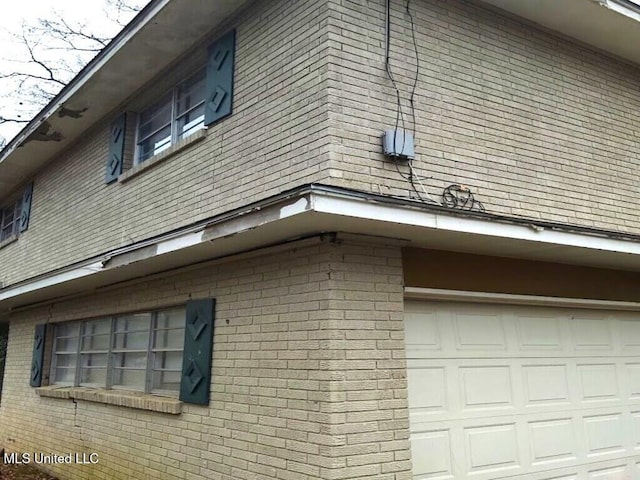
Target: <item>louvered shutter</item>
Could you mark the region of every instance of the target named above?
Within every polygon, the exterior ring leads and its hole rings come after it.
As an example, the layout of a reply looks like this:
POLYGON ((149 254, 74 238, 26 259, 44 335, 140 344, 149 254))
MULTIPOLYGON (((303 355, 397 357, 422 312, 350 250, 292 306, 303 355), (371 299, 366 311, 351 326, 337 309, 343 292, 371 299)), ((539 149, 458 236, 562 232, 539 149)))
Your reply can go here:
POLYGON ((32 362, 30 376, 30 386, 35 387, 41 386, 43 369, 45 348, 46 328, 46 324, 40 324, 35 327, 34 343, 33 346, 32 362))
POLYGON ((109 154, 106 169, 105 183, 109 184, 116 180, 123 171, 124 153, 125 145, 126 115, 123 113, 112 123, 110 131, 109 148, 109 154))
POLYGON ((180 400, 187 403, 207 405, 209 401, 215 313, 215 299, 190 300, 186 306, 186 317, 182 375, 181 379, 180 400))
POLYGON ((19 230, 21 233, 27 230, 29 225, 33 190, 33 182, 25 187, 23 194, 19 224, 19 230))
POLYGON ((231 114, 233 103, 234 60, 235 54, 235 30, 225 35, 209 47, 206 79, 205 100, 205 117, 204 124, 209 125, 231 114))

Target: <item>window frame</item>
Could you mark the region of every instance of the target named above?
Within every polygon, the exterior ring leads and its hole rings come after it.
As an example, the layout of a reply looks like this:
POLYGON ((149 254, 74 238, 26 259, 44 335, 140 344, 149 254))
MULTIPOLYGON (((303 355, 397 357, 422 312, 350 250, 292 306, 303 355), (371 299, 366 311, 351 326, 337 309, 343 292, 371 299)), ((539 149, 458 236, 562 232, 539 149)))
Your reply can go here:
POLYGON ((0 208, 0 243, 13 237, 17 237, 20 233, 20 219, 22 211, 22 199, 20 198, 0 208), (12 208, 13 208, 13 218, 9 225, 5 225, 5 213, 12 208), (11 233, 5 236, 4 230, 10 226, 11 226, 11 233))
POLYGON ((58 323, 53 325, 52 344, 50 355, 50 385, 74 387, 101 388, 117 391, 129 391, 164 396, 177 397, 180 392, 180 381, 178 379, 176 389, 154 388, 154 382, 155 374, 160 371, 172 372, 180 378, 184 359, 184 333, 186 329, 186 306, 183 304, 151 311, 140 311, 58 323), (126 348, 116 348, 116 335, 125 335, 132 332, 128 330, 118 330, 117 325, 120 320, 134 315, 149 315, 145 330, 131 331, 134 333, 145 332, 147 336, 145 349, 144 384, 137 383, 133 386, 128 386, 120 383, 113 389, 117 369, 122 368, 115 365, 117 354, 128 353, 126 348), (83 364, 85 356, 94 354, 106 354, 105 377, 104 382, 83 382, 83 371, 92 368, 83 364), (68 355, 75 358, 75 365, 68 367, 62 367, 73 371, 73 382, 56 381, 56 374, 58 367, 58 359, 63 355, 68 355), (160 330, 173 331, 179 334, 181 348, 162 348, 156 345, 156 333, 160 330), (165 352, 180 352, 180 365, 178 369, 160 369, 156 367, 156 354, 165 352), (107 349, 101 348, 99 352, 84 347, 84 340, 95 335, 109 335, 107 349), (180 311, 181 322, 179 327, 161 327, 159 321, 163 312, 175 312, 180 311), (86 330, 87 326, 101 321, 108 323, 108 333, 88 334, 86 330), (75 350, 58 350, 58 343, 60 338, 76 338, 75 350), (77 323, 78 327, 75 335, 58 336, 60 326, 69 326, 77 323))
POLYGON ((150 103, 137 114, 135 134, 134 165, 140 165, 173 146, 180 140, 189 136, 200 130, 205 128, 206 83, 207 81, 207 66, 200 66, 196 71, 180 81, 164 92, 160 95, 156 96, 154 101, 150 103), (170 119, 168 124, 164 124, 147 135, 142 138, 140 133, 141 121, 143 114, 156 107, 161 107, 157 110, 163 109, 166 103, 160 103, 165 97, 170 98, 170 119), (202 76, 202 95, 194 106, 187 109, 183 112, 179 114, 178 107, 179 94, 180 89, 198 76, 202 76), (142 148, 141 143, 151 138, 156 134, 166 128, 168 125, 170 129, 169 142, 158 150, 154 149, 153 153, 143 159, 141 157, 142 148), (178 131, 179 120, 201 106, 203 107, 202 119, 199 124, 189 129, 189 133, 185 136, 178 131))

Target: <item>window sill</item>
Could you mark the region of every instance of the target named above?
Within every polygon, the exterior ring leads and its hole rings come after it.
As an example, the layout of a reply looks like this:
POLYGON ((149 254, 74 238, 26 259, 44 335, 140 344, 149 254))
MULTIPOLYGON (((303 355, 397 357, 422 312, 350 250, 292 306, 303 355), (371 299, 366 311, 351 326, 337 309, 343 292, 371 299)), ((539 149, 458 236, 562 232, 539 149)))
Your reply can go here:
POLYGON ((0 249, 1 249, 18 240, 19 236, 17 235, 13 235, 9 237, 0 242, 0 249))
POLYGON ((133 167, 119 176, 117 181, 120 183, 124 183, 144 172, 154 167, 194 144, 203 140, 206 136, 207 129, 202 127, 202 129, 191 135, 179 141, 167 149, 153 156, 141 163, 133 167))
POLYGON ((175 398, 155 396, 155 395, 124 391, 120 390, 109 390, 97 388, 75 387, 68 387, 52 385, 52 386, 41 387, 34 389, 39 396, 52 398, 81 400, 139 409, 159 412, 177 415, 182 412, 182 402, 175 398))

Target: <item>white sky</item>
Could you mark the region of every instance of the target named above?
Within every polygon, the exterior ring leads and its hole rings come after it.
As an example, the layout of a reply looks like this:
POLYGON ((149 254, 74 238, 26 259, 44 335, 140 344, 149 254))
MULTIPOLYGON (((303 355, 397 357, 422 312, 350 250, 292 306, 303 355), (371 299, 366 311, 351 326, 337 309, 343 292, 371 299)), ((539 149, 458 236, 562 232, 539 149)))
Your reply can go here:
MULTIPOLYGON (((11 35, 21 32, 23 21, 34 23, 40 18, 50 18, 55 12, 59 12, 68 23, 85 24, 91 31, 99 34, 112 36, 116 34, 120 27, 106 19, 106 0, 19 0, 5 5, 0 16, 0 70, 4 73, 15 71, 18 67, 9 60, 25 60, 25 47, 11 35)), ((15 96, 10 93, 16 86, 9 81, 0 78, 0 114, 9 117, 12 112, 24 112, 21 117, 28 119, 40 109, 32 112, 25 106, 20 107, 15 96)), ((23 128, 24 124, 7 123, 0 126, 0 135, 9 140, 23 128)), ((145 0, 128 0, 132 4, 145 4, 145 0)), ((128 21, 131 15, 120 20, 128 21)))

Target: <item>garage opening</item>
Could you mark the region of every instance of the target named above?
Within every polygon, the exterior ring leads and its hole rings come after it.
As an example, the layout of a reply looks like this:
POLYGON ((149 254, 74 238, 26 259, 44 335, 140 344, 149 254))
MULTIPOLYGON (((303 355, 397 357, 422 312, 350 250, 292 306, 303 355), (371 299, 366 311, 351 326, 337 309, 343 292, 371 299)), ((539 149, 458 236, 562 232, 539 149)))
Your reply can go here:
POLYGON ((496 302, 409 300, 405 302, 405 325, 412 455, 414 479, 492 479, 562 480, 581 479, 620 480, 640 478, 640 312, 536 305, 513 305, 496 302))

